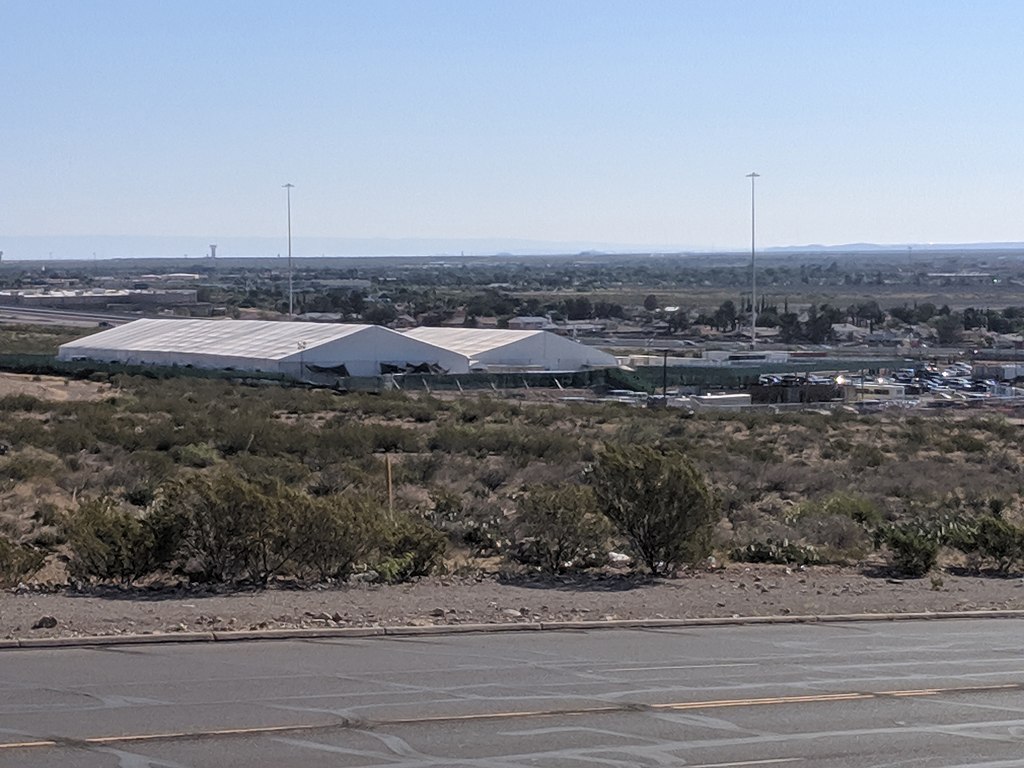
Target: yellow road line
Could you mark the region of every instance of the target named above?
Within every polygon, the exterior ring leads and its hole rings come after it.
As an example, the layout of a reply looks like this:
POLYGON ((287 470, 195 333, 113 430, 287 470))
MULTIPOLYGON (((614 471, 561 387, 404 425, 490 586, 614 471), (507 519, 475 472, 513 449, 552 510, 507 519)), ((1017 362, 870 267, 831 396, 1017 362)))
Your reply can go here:
POLYGON ((34 748, 43 747, 49 747, 56 746, 58 742, 47 740, 41 740, 37 741, 15 742, 0 743, 0 749, 34 748))
POLYGON ((877 694, 873 693, 855 693, 847 693, 808 695, 800 695, 776 697, 684 702, 652 705, 652 709, 690 710, 695 709, 736 707, 804 703, 857 700, 875 698, 877 694))
POLYGON ((754 766, 769 765, 785 763, 800 762, 805 760, 805 758, 797 757, 784 758, 766 759, 732 762, 695 765, 691 768, 738 768, 748 766, 754 766))
POLYGON ((119 735, 86 738, 78 740, 79 743, 92 744, 101 744, 135 742, 169 740, 188 738, 247 735, 286 732, 296 732, 314 730, 345 725, 340 720, 327 723, 263 726, 244 728, 217 729, 195 732, 170 732, 149 734, 119 735))
MULTIPOLYGON (((829 693, 751 698, 680 702, 633 706, 629 705, 612 705, 589 707, 570 710, 533 710, 434 716, 368 721, 365 725, 379 727, 447 722, 498 720, 562 716, 567 717, 655 710, 671 710, 675 711, 809 703, 853 701, 889 697, 922 697, 948 694, 1023 689, 1024 684, 1006 684, 924 689, 829 693)), ((288 732, 298 732, 352 726, 352 721, 336 720, 310 724, 279 725, 158 733, 110 735, 65 740, 68 745, 98 745, 197 738, 254 735, 288 732)), ((0 750, 41 748, 58 746, 62 741, 42 739, 33 741, 13 742, 0 742, 0 750)), ((727 765, 754 765, 763 763, 736 763, 727 765)))
POLYGON ((561 716, 580 716, 592 714, 621 713, 635 708, 613 705, 565 710, 514 711, 491 713, 479 713, 463 715, 444 715, 397 719, 382 721, 374 721, 374 725, 400 725, 421 724, 435 722, 476 721, 499 719, 504 719, 561 716))

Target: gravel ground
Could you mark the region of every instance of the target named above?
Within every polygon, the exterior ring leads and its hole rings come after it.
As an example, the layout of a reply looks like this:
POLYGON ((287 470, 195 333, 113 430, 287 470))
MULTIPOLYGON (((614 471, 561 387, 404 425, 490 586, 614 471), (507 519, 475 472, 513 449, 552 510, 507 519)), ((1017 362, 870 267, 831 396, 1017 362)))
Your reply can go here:
POLYGON ((614 619, 695 618, 742 616, 933 612, 1024 608, 1024 579, 941 574, 916 580, 898 580, 852 568, 815 567, 800 571, 783 567, 731 565, 719 570, 689 574, 676 579, 654 580, 615 575, 574 578, 523 578, 512 582, 489 576, 466 578, 434 578, 397 586, 363 584, 299 590, 283 588, 221 592, 192 589, 149 591, 44 592, 30 586, 0 593, 0 638, 52 637, 335 626, 343 627, 499 623, 566 620, 599 622, 614 619))

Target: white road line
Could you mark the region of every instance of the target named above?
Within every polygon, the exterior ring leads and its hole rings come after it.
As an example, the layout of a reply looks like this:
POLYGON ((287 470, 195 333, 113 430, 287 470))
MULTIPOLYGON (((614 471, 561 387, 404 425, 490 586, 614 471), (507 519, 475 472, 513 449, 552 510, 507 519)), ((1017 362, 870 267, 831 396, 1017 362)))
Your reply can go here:
POLYGON ((720 664, 690 665, 668 666, 630 667, 611 668, 596 670, 603 672, 621 672, 644 671, 678 670, 695 669, 710 669, 719 668, 759 666, 755 663, 722 663, 720 664))

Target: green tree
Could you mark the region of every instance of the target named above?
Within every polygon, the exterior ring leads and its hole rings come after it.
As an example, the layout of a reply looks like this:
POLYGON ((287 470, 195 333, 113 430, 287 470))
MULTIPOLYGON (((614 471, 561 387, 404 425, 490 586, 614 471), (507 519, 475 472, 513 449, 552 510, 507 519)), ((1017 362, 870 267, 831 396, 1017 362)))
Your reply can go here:
POLYGON ((590 479, 598 501, 598 506, 622 535, 628 538, 636 554, 653 574, 668 574, 684 563, 696 561, 709 555, 712 530, 718 518, 718 509, 702 475, 682 454, 644 445, 606 446, 591 470, 590 479))
POLYGON ((731 300, 725 300, 714 314, 714 324, 719 330, 724 331, 734 330, 737 323, 737 313, 735 305, 731 300))
POLYGON ((958 313, 952 313, 950 314, 940 314, 932 318, 931 323, 938 335, 938 342, 943 345, 949 345, 958 343, 962 338, 963 325, 962 316, 958 313))

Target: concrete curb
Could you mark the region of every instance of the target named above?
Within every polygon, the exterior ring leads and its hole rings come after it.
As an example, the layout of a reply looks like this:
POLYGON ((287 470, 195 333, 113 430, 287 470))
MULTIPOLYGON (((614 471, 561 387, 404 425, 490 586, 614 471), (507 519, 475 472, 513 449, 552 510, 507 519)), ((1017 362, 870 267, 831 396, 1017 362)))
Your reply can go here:
POLYGON ((623 629, 669 629, 794 624, 949 620, 954 619, 1024 619, 1024 610, 975 610, 931 613, 842 614, 828 615, 785 615, 707 618, 530 622, 514 623, 373 627, 327 627, 257 630, 159 633, 149 634, 64 637, 18 638, 0 640, 0 651, 6 650, 211 642, 246 642, 276 640, 378 638, 496 633, 553 631, 581 631, 623 629))

